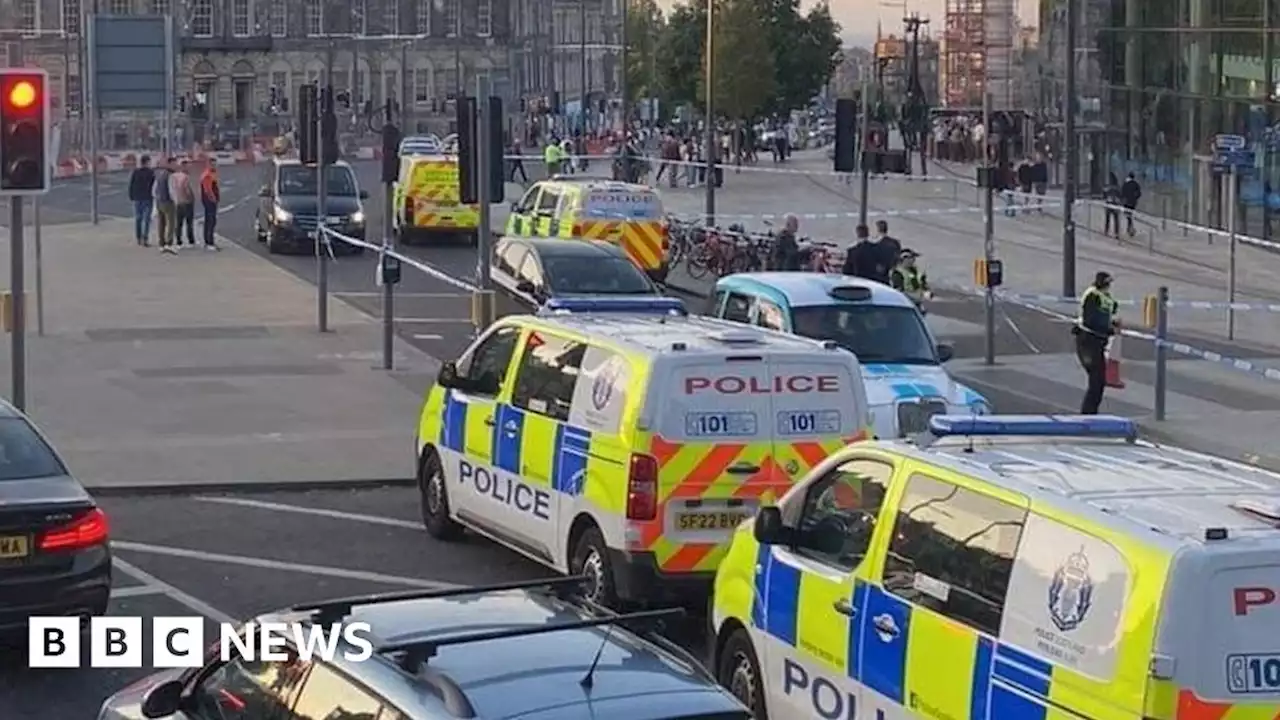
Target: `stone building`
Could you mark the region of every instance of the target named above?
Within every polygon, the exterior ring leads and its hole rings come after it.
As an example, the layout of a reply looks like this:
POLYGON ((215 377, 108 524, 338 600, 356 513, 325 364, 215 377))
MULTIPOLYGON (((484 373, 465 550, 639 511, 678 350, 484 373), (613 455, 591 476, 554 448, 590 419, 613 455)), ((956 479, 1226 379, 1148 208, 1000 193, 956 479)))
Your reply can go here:
MULTIPOLYGON (((190 132, 189 138, 270 133, 291 120, 297 89, 303 83, 323 79, 328 48, 333 47, 333 85, 352 94, 354 115, 367 101, 379 107, 387 98, 400 101, 411 127, 447 123, 446 101, 458 90, 474 94, 478 79, 487 77, 495 94, 513 98, 510 82, 511 5, 519 0, 99 0, 0 0, 7 40, 12 40, 17 30, 26 34, 21 51, 27 64, 48 69, 53 87, 55 110, 72 127, 79 121, 85 65, 80 34, 89 14, 174 14, 178 54, 175 74, 180 132, 190 132)), ((102 119, 106 146, 152 134, 158 113, 106 113, 102 119)), ((361 124, 352 117, 352 129, 361 124)))

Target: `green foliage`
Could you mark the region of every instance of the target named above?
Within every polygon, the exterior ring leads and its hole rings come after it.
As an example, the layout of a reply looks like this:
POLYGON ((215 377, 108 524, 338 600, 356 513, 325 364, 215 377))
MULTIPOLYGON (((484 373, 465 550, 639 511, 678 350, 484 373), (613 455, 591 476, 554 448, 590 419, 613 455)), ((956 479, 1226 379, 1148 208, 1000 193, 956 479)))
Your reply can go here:
MULTIPOLYGON (((716 15, 714 19, 714 46, 715 110, 717 115, 734 119, 746 119, 754 117, 772 102, 775 89, 773 60, 766 35, 766 29, 750 0, 716 0, 716 15)), ((705 97, 705 67, 699 85, 699 96, 705 97)))
POLYGON ((706 17, 705 6, 700 3, 696 6, 678 5, 672 10, 658 45, 657 77, 666 97, 672 104, 679 105, 690 103, 701 105, 699 90, 705 39, 706 17))
POLYGON ((666 32, 666 21, 655 0, 626 0, 628 4, 626 29, 627 49, 626 86, 629 100, 633 103, 640 98, 663 96, 662 84, 656 71, 660 50, 659 46, 666 32))

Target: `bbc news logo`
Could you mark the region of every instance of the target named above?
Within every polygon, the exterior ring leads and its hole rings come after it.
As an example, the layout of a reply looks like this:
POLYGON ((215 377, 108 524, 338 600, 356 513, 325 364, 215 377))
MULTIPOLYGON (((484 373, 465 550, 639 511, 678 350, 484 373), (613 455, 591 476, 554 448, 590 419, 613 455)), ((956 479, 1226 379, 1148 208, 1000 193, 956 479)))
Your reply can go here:
MULTIPOLYGON (((91 618, 87 635, 78 617, 32 617, 29 622, 29 666, 33 668, 84 668, 83 645, 88 644, 89 668, 142 668, 148 638, 142 617, 107 616, 91 618)), ((330 662, 340 656, 347 661, 359 662, 369 659, 373 653, 372 631, 368 623, 354 623, 319 626, 303 623, 273 622, 249 623, 242 625, 219 624, 217 650, 223 663, 235 657, 250 661, 285 662, 295 657, 307 662, 315 658, 330 662)), ((208 646, 205 641, 206 619, 197 617, 153 617, 150 626, 151 668, 201 667, 206 663, 208 646)))

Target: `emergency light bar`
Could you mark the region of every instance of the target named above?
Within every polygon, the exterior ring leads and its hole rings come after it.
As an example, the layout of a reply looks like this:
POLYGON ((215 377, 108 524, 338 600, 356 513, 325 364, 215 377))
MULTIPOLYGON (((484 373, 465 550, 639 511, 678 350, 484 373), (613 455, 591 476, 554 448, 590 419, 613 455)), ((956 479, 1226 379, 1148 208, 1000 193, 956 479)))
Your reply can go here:
POLYGON ((1109 438, 1137 440, 1139 427, 1135 421, 1118 416, 1100 415, 936 415, 930 419, 929 432, 936 437, 974 436, 987 437, 1070 437, 1109 438))
POLYGON ((539 314, 610 313, 658 315, 687 315, 688 311, 682 301, 675 298, 642 296, 636 297, 561 298, 548 300, 541 308, 539 314))

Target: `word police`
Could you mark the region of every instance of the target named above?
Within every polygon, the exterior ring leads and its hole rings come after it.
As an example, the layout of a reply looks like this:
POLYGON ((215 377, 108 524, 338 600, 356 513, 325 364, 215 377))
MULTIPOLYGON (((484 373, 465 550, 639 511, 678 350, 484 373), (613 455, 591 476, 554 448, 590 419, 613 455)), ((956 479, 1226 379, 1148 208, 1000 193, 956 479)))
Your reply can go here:
POLYGON ((514 477, 482 467, 474 466, 462 459, 459 470, 460 482, 464 484, 471 484, 476 492, 522 512, 544 520, 550 520, 550 511, 551 497, 549 492, 526 485, 514 477))
MULTIPOLYGON (((357 662, 369 659, 373 653, 372 631, 367 623, 336 624, 322 627, 309 624, 278 622, 251 622, 241 626, 223 623, 219 627, 219 656, 224 663, 236 656, 247 661, 285 662, 291 659, 290 648, 305 662, 315 657, 332 663, 340 654, 346 660, 357 662)), ((91 618, 89 632, 90 657, 89 668, 143 668, 146 639, 141 617, 108 616, 91 618)), ((150 667, 161 668, 201 667, 206 663, 205 618, 191 617, 152 617, 150 667)), ((82 637, 81 620, 76 617, 32 617, 29 622, 28 665, 34 668, 78 668, 83 666, 81 649, 82 637)))
MULTIPOLYGON (((816 716, 828 720, 855 720, 857 716, 856 696, 841 689, 837 684, 822 676, 813 676, 802 666, 789 659, 784 659, 783 676, 783 694, 803 693, 808 695, 808 702, 816 716)), ((877 713, 877 720, 883 720, 883 714, 877 713)))
POLYGON ((839 377, 834 375, 809 376, 803 375, 790 376, 778 375, 771 378, 726 376, 716 378, 702 377, 690 377, 685 379, 685 394, 691 395, 707 390, 724 395, 737 395, 831 393, 840 392, 839 377))

